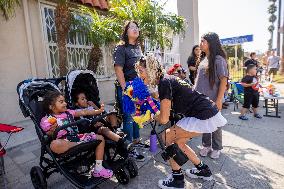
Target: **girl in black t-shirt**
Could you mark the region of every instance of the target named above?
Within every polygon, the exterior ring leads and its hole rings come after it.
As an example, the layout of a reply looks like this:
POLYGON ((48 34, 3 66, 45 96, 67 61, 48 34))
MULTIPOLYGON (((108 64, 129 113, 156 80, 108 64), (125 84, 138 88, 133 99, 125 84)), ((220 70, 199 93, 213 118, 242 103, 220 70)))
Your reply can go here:
MULTIPOLYGON (((161 124, 166 124, 169 120, 171 108, 175 113, 183 114, 185 117, 179 121, 174 126, 167 130, 163 135, 167 145, 170 145, 176 143, 183 152, 185 153, 196 168, 186 170, 186 175, 192 178, 201 178, 207 180, 212 180, 212 174, 208 166, 201 161, 190 147, 185 143, 192 138, 198 136, 202 133, 215 131, 219 127, 224 126, 227 122, 218 110, 215 104, 206 96, 192 89, 191 86, 177 77, 173 76, 165 75, 162 68, 152 55, 146 56, 146 61, 140 61, 136 67, 138 75, 140 76, 149 87, 154 88, 158 85, 158 90, 160 102, 160 115, 155 119, 161 124)), ((181 171, 181 167, 172 159, 170 159, 170 164, 172 168, 172 176, 158 182, 161 188, 184 188, 184 177, 181 171)))
MULTIPOLYGON (((133 21, 126 21, 123 32, 121 41, 115 48, 113 55, 115 73, 117 77, 116 86, 116 99, 118 103, 118 106, 122 115, 123 121, 123 133, 127 134, 126 139, 130 141, 134 144, 139 147, 148 147, 148 146, 140 142, 140 136, 139 127, 133 120, 131 115, 123 112, 122 104, 123 92, 126 86, 126 82, 133 80, 137 75, 135 68, 135 63, 139 60, 142 55, 141 49, 138 44, 139 32, 140 30, 137 22, 133 21)), ((135 148, 129 155, 134 158, 138 161, 144 161, 145 159, 143 155, 141 155, 135 148)))
POLYGON ((189 78, 192 84, 194 85, 195 82, 194 82, 196 75, 196 66, 197 62, 200 62, 201 56, 201 51, 199 45, 195 45, 192 49, 192 52, 187 61, 189 72, 189 78))

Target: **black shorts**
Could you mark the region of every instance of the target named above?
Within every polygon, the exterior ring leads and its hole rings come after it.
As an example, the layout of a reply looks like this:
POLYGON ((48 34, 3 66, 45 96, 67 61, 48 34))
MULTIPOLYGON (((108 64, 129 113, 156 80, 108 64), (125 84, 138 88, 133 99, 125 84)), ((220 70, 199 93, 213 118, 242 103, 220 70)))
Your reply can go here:
POLYGON ((273 74, 274 75, 272 76, 277 75, 277 73, 278 69, 276 68, 270 68, 268 72, 269 75, 273 74))
POLYGON ((249 109, 252 104, 253 109, 254 108, 257 108, 259 103, 259 93, 245 93, 244 96, 244 101, 243 108, 249 109))

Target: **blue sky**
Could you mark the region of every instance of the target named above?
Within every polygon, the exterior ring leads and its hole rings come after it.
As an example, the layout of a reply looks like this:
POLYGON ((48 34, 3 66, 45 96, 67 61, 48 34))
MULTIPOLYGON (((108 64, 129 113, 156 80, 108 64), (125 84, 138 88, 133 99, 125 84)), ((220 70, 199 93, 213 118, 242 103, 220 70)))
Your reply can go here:
MULTIPOLYGON (((270 3, 268 0, 198 0, 199 12, 199 30, 200 36, 205 33, 209 31, 213 31, 219 34, 220 38, 224 38, 237 36, 250 34, 254 34, 254 41, 249 43, 244 44, 243 46, 246 51, 254 51, 258 50, 264 52, 267 48, 267 43, 270 35, 267 29, 269 25, 267 9, 270 3)), ((171 12, 176 12, 176 0, 168 0, 167 4, 165 7, 165 9, 171 12)), ((275 31, 274 43, 274 47, 276 47, 276 33, 275 31)), ((277 20, 274 25, 277 26, 277 20)))

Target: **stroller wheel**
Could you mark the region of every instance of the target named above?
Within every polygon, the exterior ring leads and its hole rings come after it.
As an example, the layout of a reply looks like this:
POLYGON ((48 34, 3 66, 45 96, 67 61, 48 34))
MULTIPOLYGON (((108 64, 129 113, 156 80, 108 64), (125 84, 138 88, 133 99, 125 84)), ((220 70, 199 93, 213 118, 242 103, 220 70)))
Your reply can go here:
POLYGON ((4 175, 5 173, 4 161, 4 157, 2 156, 0 156, 0 176, 4 175))
POLYGON ((124 185, 128 184, 130 179, 130 175, 128 170, 124 167, 120 169, 118 169, 115 173, 115 175, 119 183, 123 184, 124 185))
POLYGON ((6 188, 4 176, 5 174, 4 164, 4 160, 3 156, 0 156, 0 188, 6 188))
POLYGON ((47 188, 47 184, 46 179, 41 168, 37 166, 33 166, 30 172, 30 174, 33 185, 35 189, 45 189, 47 188))
POLYGON ((130 178, 133 178, 137 176, 138 174, 138 167, 136 163, 133 159, 128 159, 128 161, 126 167, 128 169, 130 176, 130 178))

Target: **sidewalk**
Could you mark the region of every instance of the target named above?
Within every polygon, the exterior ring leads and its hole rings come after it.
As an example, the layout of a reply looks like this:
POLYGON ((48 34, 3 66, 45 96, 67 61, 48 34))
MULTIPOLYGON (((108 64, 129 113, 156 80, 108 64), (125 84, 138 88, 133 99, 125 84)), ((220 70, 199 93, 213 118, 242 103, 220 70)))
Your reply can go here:
MULTIPOLYGON (((264 189, 271 188, 280 189, 284 188, 284 128, 283 124, 284 118, 284 104, 282 100, 280 104, 281 118, 269 118, 265 117, 260 120, 253 118, 251 113, 249 116, 250 121, 239 121, 237 112, 233 112, 233 105, 230 105, 230 109, 223 111, 223 114, 227 119, 229 123, 224 129, 223 134, 223 142, 224 148, 219 160, 213 160, 208 157, 201 159, 211 167, 214 176, 214 180, 207 182, 197 179, 197 180, 186 178, 186 188, 190 189, 201 188, 207 189, 240 188, 253 189, 251 188, 264 189)), ((33 188, 30 180, 29 173, 31 166, 38 165, 40 150, 39 141, 36 139, 9 149, 5 157, 6 175, 6 182, 9 189, 26 189, 33 188)), ((147 157, 146 161, 139 164, 139 176, 132 180, 128 185, 124 186, 118 184, 115 178, 100 185, 99 188, 110 189, 114 188, 121 189, 142 189, 147 188, 156 189, 158 180, 165 177, 170 173, 170 167, 161 159, 160 154, 153 156, 148 152, 143 152, 147 157)), ((48 180, 48 187, 53 189, 74 188, 64 177, 59 174, 54 174, 48 180)), ((192 140, 188 143, 197 153, 201 143, 201 137, 192 140)), ((149 137, 150 129, 146 128, 141 130, 144 139, 149 137)), ((192 163, 187 163, 183 168, 187 168, 192 167, 192 163)), ((262 115, 265 109, 260 108, 262 115)), ((11 137, 17 137, 16 135, 11 137)))

